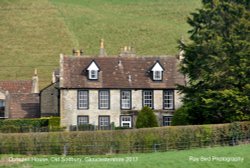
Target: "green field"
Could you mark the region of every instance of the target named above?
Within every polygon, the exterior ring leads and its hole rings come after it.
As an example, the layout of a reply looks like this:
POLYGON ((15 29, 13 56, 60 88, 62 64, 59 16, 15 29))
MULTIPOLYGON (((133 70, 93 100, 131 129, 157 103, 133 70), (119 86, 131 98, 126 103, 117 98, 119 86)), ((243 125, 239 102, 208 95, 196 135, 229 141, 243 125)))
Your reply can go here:
POLYGON ((198 149, 187 150, 181 151, 173 151, 161 153, 135 154, 110 155, 100 156, 66 156, 68 157, 60 156, 32 156, 12 155, 0 155, 1 158, 0 163, 0 167, 14 167, 29 168, 34 167, 59 168, 66 168, 70 167, 79 168, 91 167, 96 168, 117 168, 115 167, 124 168, 184 168, 228 168, 245 168, 249 167, 250 163, 250 157, 249 153, 250 149, 250 144, 232 147, 221 147, 198 149), (31 159, 30 161, 20 162, 23 158, 27 158, 31 159), (229 161, 230 158, 234 158, 234 161, 229 161), (222 157, 226 158, 223 162, 222 157), (19 158, 19 159, 19 163, 17 159, 14 158, 19 158))
POLYGON ((163 54, 176 54, 178 50, 176 41, 182 36, 187 39, 187 31, 190 29, 185 19, 190 15, 188 14, 201 6, 200 0, 100 0, 0 0, 0 46, 0 80, 15 79, 30 79, 33 73, 33 68, 38 68, 41 85, 44 86, 50 82, 51 71, 57 67, 60 53, 71 54, 72 48, 83 48, 88 55, 94 55, 98 54, 99 42, 101 38, 105 39, 106 50, 109 55, 115 55, 119 53, 121 47, 128 45, 133 45, 138 55, 163 54))

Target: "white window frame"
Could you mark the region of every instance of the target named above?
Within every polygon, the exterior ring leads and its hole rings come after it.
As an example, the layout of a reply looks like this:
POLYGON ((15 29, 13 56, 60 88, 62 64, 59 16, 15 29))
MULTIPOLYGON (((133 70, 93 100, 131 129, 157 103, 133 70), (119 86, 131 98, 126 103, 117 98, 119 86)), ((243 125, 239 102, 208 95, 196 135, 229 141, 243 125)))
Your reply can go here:
POLYGON ((154 94, 153 90, 143 90, 143 107, 146 106, 147 106, 153 109, 154 107, 154 94))
POLYGON ((173 116, 163 116, 163 126, 171 126, 173 116))
POLYGON ((108 90, 100 90, 99 93, 99 109, 109 109, 110 107, 110 91, 108 90))
POLYGON ((153 80, 158 81, 162 80, 162 71, 153 71, 153 80))
POLYGON ((89 70, 89 79, 98 79, 98 71, 96 70, 89 70))
POLYGON ((78 109, 88 109, 89 105, 89 94, 88 90, 78 90, 78 109))
POLYGON ((132 116, 131 116, 124 115, 120 116, 121 125, 120 123, 121 127, 129 128, 132 128, 132 116))
POLYGON ((85 125, 89 124, 89 116, 78 116, 77 119, 77 125, 85 125))
POLYGON ((121 109, 131 109, 131 91, 129 90, 121 90, 121 109))
POLYGON ((170 109, 174 109, 174 90, 164 90, 163 93, 163 109, 167 109, 166 110, 170 109))

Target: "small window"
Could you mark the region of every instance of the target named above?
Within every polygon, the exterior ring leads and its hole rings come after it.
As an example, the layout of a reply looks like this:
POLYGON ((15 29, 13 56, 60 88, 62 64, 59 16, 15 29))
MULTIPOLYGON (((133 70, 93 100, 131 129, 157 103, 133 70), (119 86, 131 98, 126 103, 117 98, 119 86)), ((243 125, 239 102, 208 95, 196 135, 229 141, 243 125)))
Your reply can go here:
POLYGON ((172 121, 172 116, 164 116, 163 119, 163 126, 170 126, 172 121))
POLYGON ((109 109, 110 107, 110 95, 109 90, 103 90, 99 91, 99 108, 102 109, 109 109))
POLYGON ((78 116, 77 123, 79 125, 84 125, 89 124, 89 117, 87 116, 78 116))
POLYGON ((121 109, 131 109, 131 91, 129 90, 125 90, 121 91, 121 109))
POLYGON ((166 109, 174 109, 174 91, 172 90, 165 90, 163 94, 163 108, 166 109))
POLYGON ((89 79, 98 79, 98 71, 96 70, 90 70, 89 73, 89 79))
POLYGON ((157 61, 153 66, 151 69, 152 75, 152 79, 155 81, 162 81, 163 79, 163 75, 164 69, 160 63, 160 62, 157 61))
POLYGON ((147 106, 151 108, 153 108, 153 91, 151 90, 144 90, 143 93, 143 107, 146 106, 147 106))
POLYGON ((153 80, 162 80, 162 71, 153 71, 153 80))
POLYGON ((99 68, 99 67, 95 61, 93 60, 87 68, 86 71, 87 69, 88 75, 88 79, 93 80, 97 80, 98 78, 98 73, 100 69, 99 68))
POLYGON ((110 117, 108 116, 99 116, 99 129, 102 130, 109 130, 110 128, 110 117))
POLYGON ((130 128, 132 127, 132 116, 121 116, 121 127, 130 128))
POLYGON ((89 97, 88 92, 87 90, 79 90, 78 93, 78 108, 81 109, 88 109, 89 99, 88 101, 89 97))
POLYGON ((0 100, 0 108, 4 108, 5 106, 5 101, 4 100, 0 100))
POLYGON ((0 100, 0 118, 2 118, 6 115, 4 113, 5 111, 5 101, 4 100, 0 100))

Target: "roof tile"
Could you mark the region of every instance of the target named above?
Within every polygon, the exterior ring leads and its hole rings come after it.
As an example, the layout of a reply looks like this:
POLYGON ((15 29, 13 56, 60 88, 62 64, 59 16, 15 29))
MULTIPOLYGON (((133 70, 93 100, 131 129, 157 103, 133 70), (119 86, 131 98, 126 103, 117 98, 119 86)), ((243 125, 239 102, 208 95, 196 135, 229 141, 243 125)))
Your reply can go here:
POLYGON ((32 81, 30 80, 26 80, 28 81, 22 80, 24 81, 0 81, 0 90, 8 91, 10 93, 31 93, 32 87, 32 81))
POLYGON ((151 89, 158 89, 175 88, 177 84, 184 84, 184 77, 178 70, 178 58, 171 56, 120 56, 122 57, 115 56, 105 57, 69 56, 64 56, 63 59, 63 88, 118 88, 151 89), (150 68, 156 63, 156 61, 160 62, 165 70, 163 73, 163 81, 153 81, 151 78, 150 68), (99 79, 95 81, 88 80, 87 73, 87 66, 94 60, 100 68, 99 79), (131 80, 128 79, 130 74, 131 80))

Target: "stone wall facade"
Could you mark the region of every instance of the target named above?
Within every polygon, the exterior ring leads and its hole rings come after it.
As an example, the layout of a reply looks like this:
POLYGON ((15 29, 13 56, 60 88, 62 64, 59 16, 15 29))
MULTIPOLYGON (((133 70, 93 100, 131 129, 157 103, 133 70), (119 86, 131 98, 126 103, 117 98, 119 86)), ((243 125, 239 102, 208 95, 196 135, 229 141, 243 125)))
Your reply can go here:
POLYGON ((40 96, 41 102, 40 100, 41 106, 41 110, 40 108, 41 113, 41 117, 59 116, 59 91, 58 89, 59 85, 58 83, 54 83, 45 88, 40 92, 40 96))
MULTIPOLYGON (((116 89, 110 89, 110 109, 105 110, 98 108, 98 94, 99 90, 93 89, 88 90, 89 92, 89 108, 85 110, 81 109, 78 109, 77 102, 77 97, 78 89, 61 89, 60 92, 61 97, 60 98, 60 104, 61 126, 68 128, 72 125, 77 125, 77 116, 85 115, 89 117, 89 123, 94 125, 98 125, 99 116, 110 116, 110 123, 114 122, 115 127, 120 126, 120 115, 133 115, 133 119, 135 122, 138 111, 142 109, 142 90, 131 90, 132 97, 131 106, 131 110, 121 110, 120 103, 120 91, 122 90, 116 89)), ((177 90, 174 90, 174 110, 163 110, 163 90, 154 90, 154 110, 159 120, 159 125, 162 125, 162 116, 172 116, 175 109, 178 109, 182 104, 180 100, 180 95, 177 90)))

